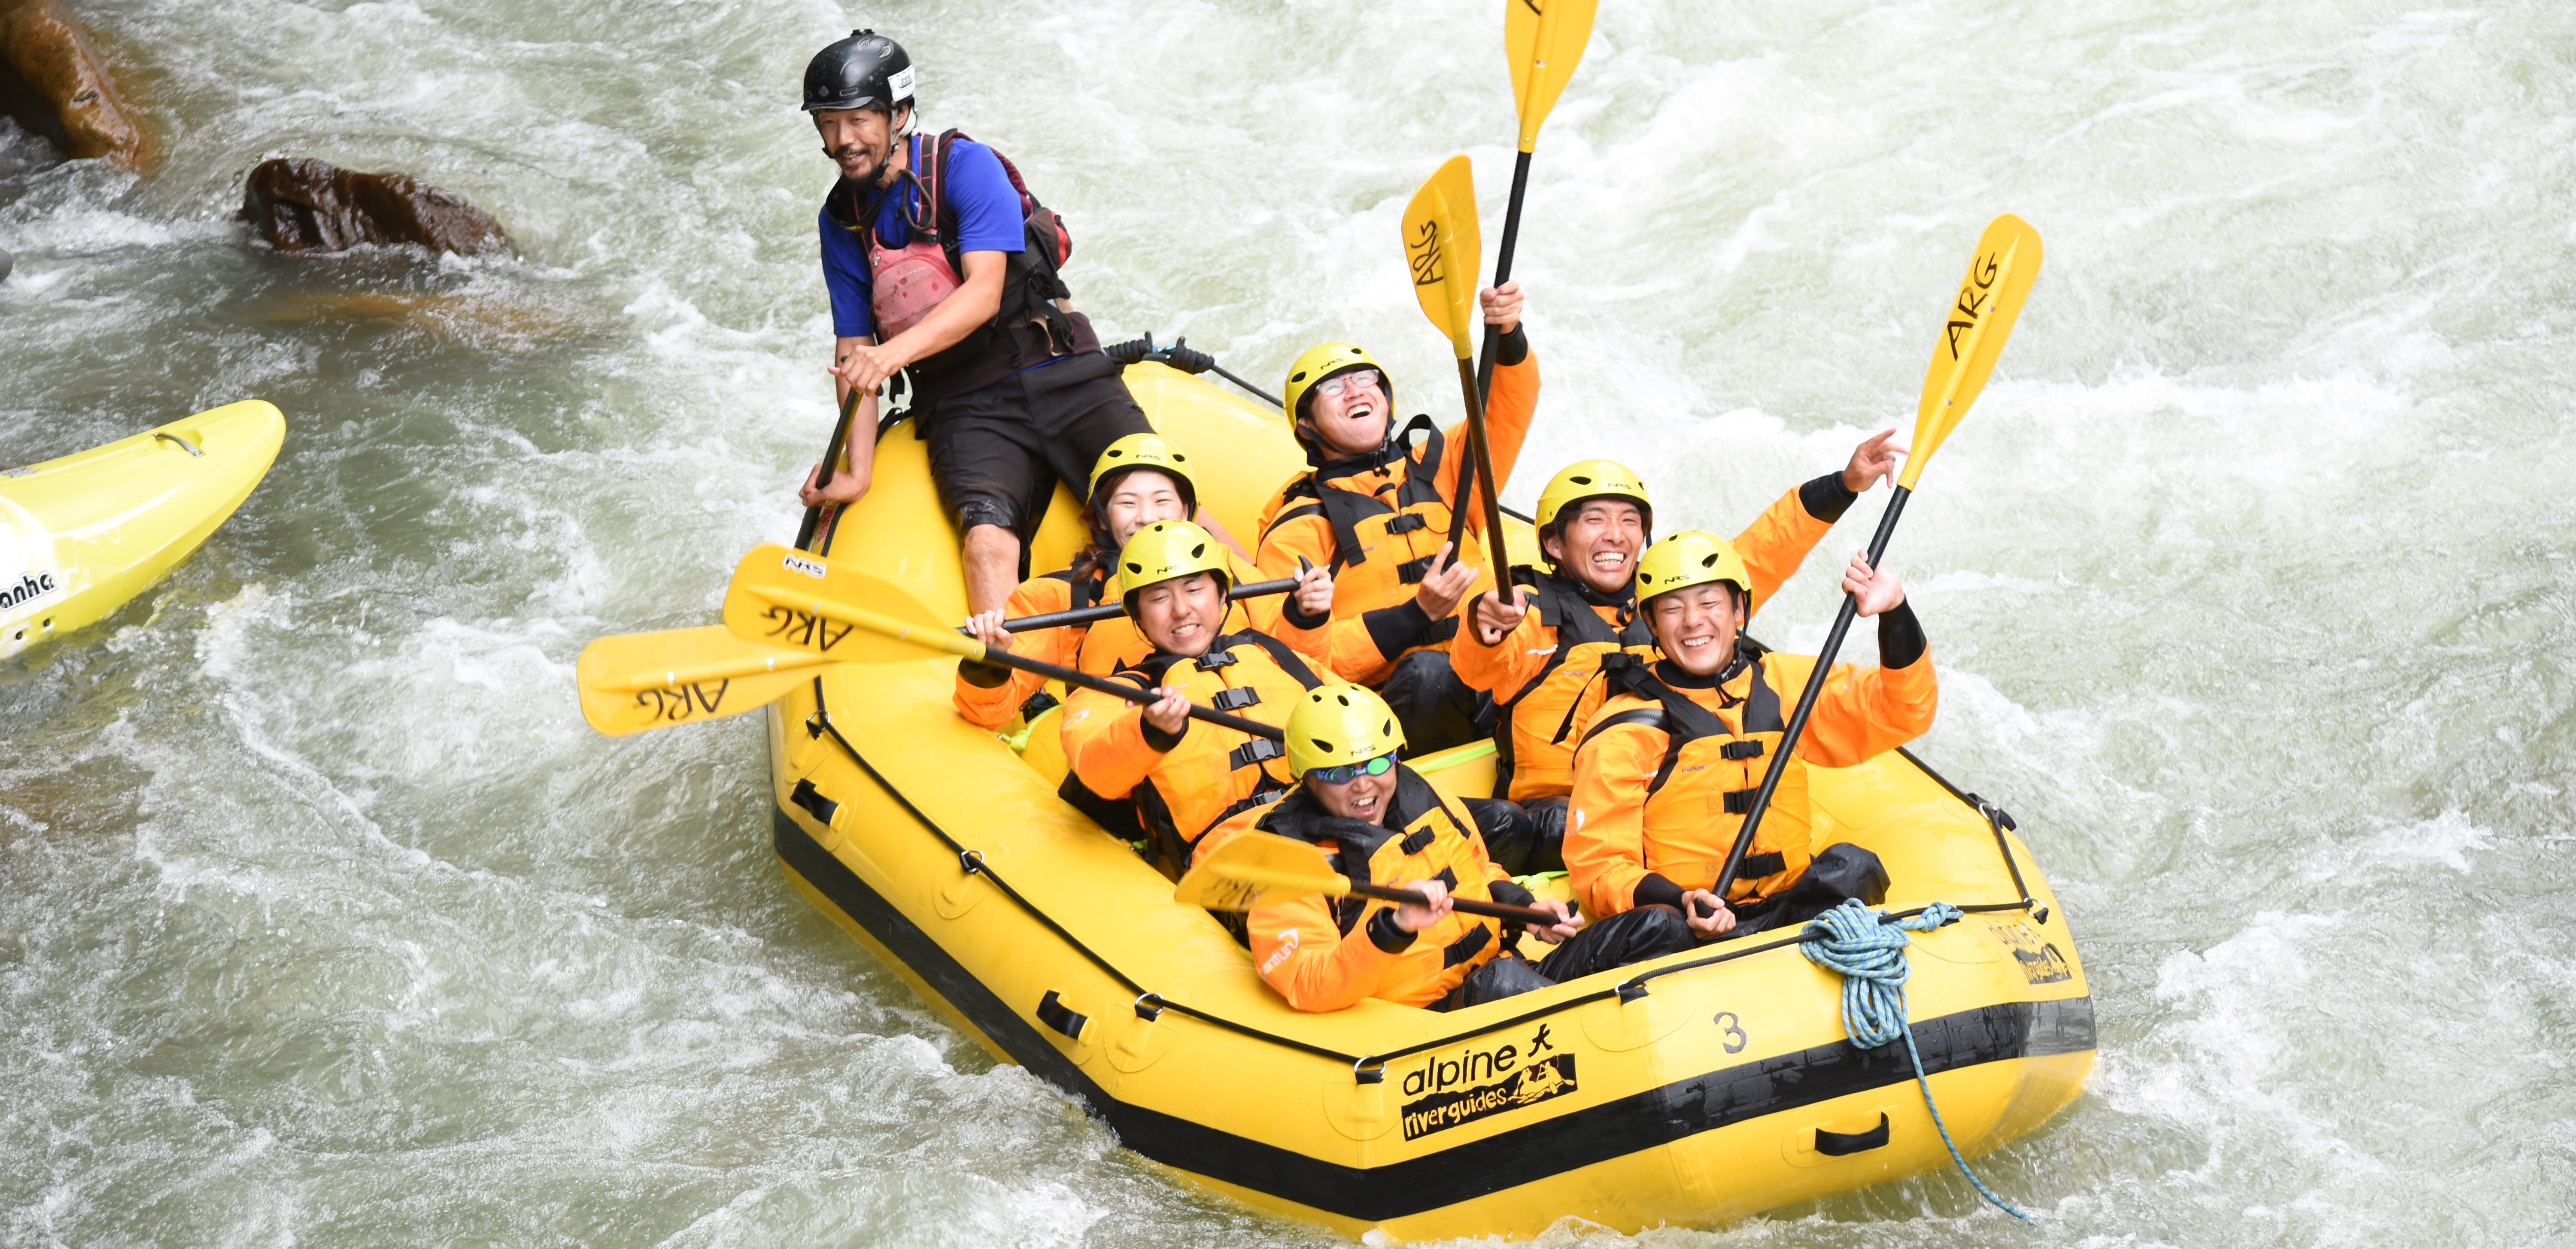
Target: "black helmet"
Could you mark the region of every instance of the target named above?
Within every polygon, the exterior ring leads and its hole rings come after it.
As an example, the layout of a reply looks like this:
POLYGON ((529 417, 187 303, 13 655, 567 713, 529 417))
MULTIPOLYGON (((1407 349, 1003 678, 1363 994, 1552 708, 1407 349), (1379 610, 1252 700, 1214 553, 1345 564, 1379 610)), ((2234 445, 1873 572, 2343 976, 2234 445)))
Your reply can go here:
POLYGON ((803 84, 803 109, 808 112, 873 107, 892 115, 899 106, 913 102, 913 69, 907 53, 891 39, 864 28, 826 47, 809 62, 803 84))

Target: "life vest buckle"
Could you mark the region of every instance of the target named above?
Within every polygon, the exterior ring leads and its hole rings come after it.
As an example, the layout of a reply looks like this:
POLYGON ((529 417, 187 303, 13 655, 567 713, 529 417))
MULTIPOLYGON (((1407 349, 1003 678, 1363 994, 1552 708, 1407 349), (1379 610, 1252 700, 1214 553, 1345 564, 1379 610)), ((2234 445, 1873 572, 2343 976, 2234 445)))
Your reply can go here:
POLYGON ((1400 582, 1404 584, 1419 584, 1425 579, 1433 556, 1425 556, 1399 564, 1397 571, 1400 582))
POLYGON ((1259 704, 1261 700, 1259 691, 1254 687, 1231 687, 1221 691, 1209 700, 1209 705, 1218 710, 1232 711, 1259 704))
POLYGON ((1428 519, 1419 513, 1405 511, 1389 520, 1384 529, 1385 533, 1391 535, 1401 534, 1429 528, 1428 519))
POLYGON ((1723 797, 1724 811, 1731 815, 1744 815, 1751 811, 1757 789, 1739 789, 1725 792, 1723 797))
POLYGON ((1237 769, 1251 767, 1269 759, 1284 757, 1284 749, 1279 742, 1265 737, 1253 739, 1233 749, 1228 756, 1230 768, 1237 769))
POLYGON ((1198 670, 1205 671, 1218 669, 1237 662, 1237 656, 1229 649, 1211 651, 1196 658, 1195 663, 1198 670))
POLYGON ((1730 760, 1743 760, 1761 757, 1764 753, 1765 745, 1760 739, 1746 739, 1726 742, 1722 745, 1719 752, 1722 758, 1730 760))

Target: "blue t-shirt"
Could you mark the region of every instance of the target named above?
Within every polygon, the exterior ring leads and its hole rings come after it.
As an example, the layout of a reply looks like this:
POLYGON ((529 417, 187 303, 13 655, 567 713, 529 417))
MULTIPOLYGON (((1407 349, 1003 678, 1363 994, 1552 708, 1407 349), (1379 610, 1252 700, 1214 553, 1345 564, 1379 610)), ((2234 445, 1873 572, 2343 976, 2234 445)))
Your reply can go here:
MULTIPOLYGON (((987 146, 961 137, 949 146, 942 194, 955 214, 958 251, 1024 251, 1024 221, 1019 198, 997 156, 987 146)), ((818 213, 823 268, 837 337, 873 336, 876 332, 870 299, 871 279, 865 245, 857 235, 835 224, 827 210, 818 213)), ((918 183, 906 178, 897 184, 900 195, 880 193, 863 208, 862 219, 873 222, 880 247, 901 247, 907 242, 902 213, 918 206, 918 183)), ((911 168, 920 169, 923 145, 936 139, 918 134, 910 139, 911 168)))

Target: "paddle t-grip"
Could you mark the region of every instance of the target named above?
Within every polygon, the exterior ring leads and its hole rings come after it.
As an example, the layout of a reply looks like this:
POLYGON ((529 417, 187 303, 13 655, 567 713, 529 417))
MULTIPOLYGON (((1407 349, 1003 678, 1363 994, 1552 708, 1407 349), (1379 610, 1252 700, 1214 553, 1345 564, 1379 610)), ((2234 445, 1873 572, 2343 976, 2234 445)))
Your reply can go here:
MULTIPOLYGON (((1794 752, 1847 633, 1857 614, 1858 597, 1848 592, 1841 607, 1750 808, 1724 862, 1713 893, 1723 900, 1736 879, 1788 761, 1794 752)), ((1867 551, 1867 561, 1874 570, 1879 564, 1911 491, 1902 485, 1895 488, 1867 551)))

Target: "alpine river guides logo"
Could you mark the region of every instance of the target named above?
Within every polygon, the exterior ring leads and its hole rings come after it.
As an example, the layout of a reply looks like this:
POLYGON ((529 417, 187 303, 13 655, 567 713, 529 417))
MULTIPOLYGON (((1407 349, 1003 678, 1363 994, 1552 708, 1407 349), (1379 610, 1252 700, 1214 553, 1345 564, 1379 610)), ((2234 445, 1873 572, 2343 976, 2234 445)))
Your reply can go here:
POLYGON ((1536 1104, 1577 1090, 1574 1057, 1570 1054, 1536 1055, 1549 1048, 1543 1029, 1531 1046, 1532 1056, 1523 1061, 1517 1047, 1508 1044, 1493 1050, 1472 1050, 1455 1058, 1436 1060, 1405 1076, 1402 1087, 1406 1095, 1429 1094, 1402 1106, 1404 1139, 1412 1140, 1496 1114, 1536 1104))

